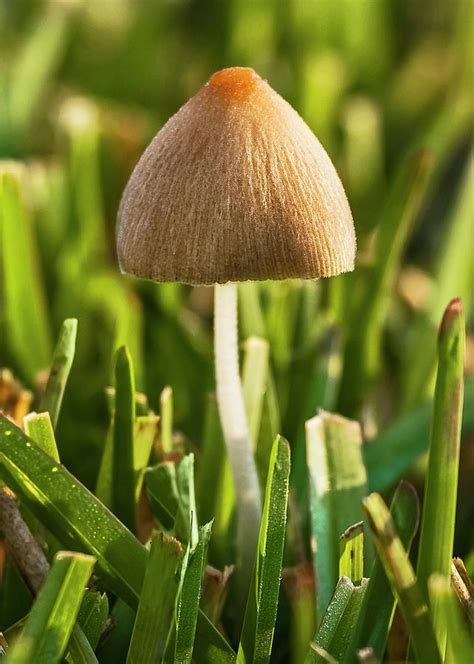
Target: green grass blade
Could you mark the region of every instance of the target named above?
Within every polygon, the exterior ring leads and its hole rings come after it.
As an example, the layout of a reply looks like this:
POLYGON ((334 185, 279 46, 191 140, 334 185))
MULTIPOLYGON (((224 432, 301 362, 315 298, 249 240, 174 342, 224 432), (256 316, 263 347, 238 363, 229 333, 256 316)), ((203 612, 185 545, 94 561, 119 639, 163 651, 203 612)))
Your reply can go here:
POLYGON ((56 428, 65 389, 74 358, 77 333, 77 319, 66 319, 63 323, 59 333, 57 344, 53 354, 53 358, 46 387, 40 402, 40 411, 48 411, 54 428, 56 428))
POLYGON ((201 516, 204 521, 209 521, 217 514, 219 505, 218 499, 223 471, 226 460, 224 443, 217 406, 215 395, 210 393, 207 400, 201 450, 198 460, 197 473, 197 496, 201 516))
POLYGON ((66 662, 74 664, 98 664, 98 661, 88 640, 83 631, 76 624, 72 631, 68 646, 68 655, 66 658, 66 662))
POLYGON ((261 338, 266 338, 266 328, 260 298, 260 285, 256 282, 247 281, 239 283, 238 291, 239 299, 239 318, 242 328, 242 337, 247 338, 254 336, 261 338))
POLYGON ((172 619, 177 587, 176 572, 182 556, 182 548, 178 540, 158 532, 153 538, 146 568, 142 591, 127 658, 127 664, 156 664, 163 649, 172 619))
POLYGON ((341 535, 340 540, 339 573, 340 577, 346 576, 354 583, 359 583, 363 576, 363 557, 364 541, 363 522, 359 522, 351 526, 341 535))
POLYGON ((310 649, 305 660, 305 664, 318 664, 327 661, 326 655, 332 657, 335 661, 344 662, 346 657, 353 654, 350 649, 354 632, 367 584, 367 580, 363 579, 361 585, 355 586, 348 577, 343 576, 339 579, 333 597, 323 618, 316 636, 310 645, 310 649))
POLYGON ((138 389, 143 389, 144 385, 144 350, 143 346, 144 328, 144 320, 143 305, 135 293, 129 292, 124 289, 124 293, 116 301, 115 316, 115 336, 112 348, 116 349, 122 346, 127 346, 131 356, 134 370, 135 382, 138 389))
POLYGON ((113 481, 112 485, 113 511, 126 526, 134 533, 136 525, 134 458, 135 392, 133 370, 130 354, 124 345, 116 352, 115 371, 115 409, 113 431, 113 481))
POLYGON ((36 442, 43 451, 53 458, 53 460, 59 463, 59 455, 52 424, 49 412, 31 413, 24 417, 24 425, 25 433, 36 442))
POLYGON ((278 603, 288 501, 290 465, 290 449, 287 441, 277 436, 272 451, 269 466, 263 513, 259 537, 257 557, 249 593, 237 658, 238 664, 249 664, 253 662, 263 664, 270 661, 278 603))
POLYGON ((277 371, 285 371, 289 365, 292 353, 292 345, 295 329, 301 285, 297 280, 288 280, 280 283, 270 281, 266 283, 269 301, 266 310, 266 322, 267 336, 272 353, 272 357, 277 371))
POLYGON ((231 536, 230 532, 235 501, 233 482, 226 452, 215 395, 211 393, 208 397, 202 441, 201 453, 198 458, 197 473, 197 495, 200 512, 201 520, 207 522, 213 519, 213 536, 210 543, 211 556, 214 565, 222 567, 228 563, 231 553, 231 536))
POLYGON ((250 337, 245 341, 244 348, 244 357, 242 373, 242 387, 250 435, 255 448, 258 440, 262 415, 267 379, 269 355, 269 346, 266 340, 256 337, 250 337))
MULTIPOLYGON (((382 659, 385 649, 388 635, 396 603, 389 581, 385 573, 381 560, 378 556, 374 561, 370 575, 370 579, 363 602, 358 628, 358 649, 370 647, 376 658, 382 659)), ((390 512, 401 542, 405 550, 409 551, 419 523, 419 502, 416 492, 412 486, 406 482, 401 482, 396 490, 391 503, 390 512)))
POLYGON ((136 616, 136 611, 126 604, 119 598, 115 603, 111 611, 110 616, 109 629, 97 647, 98 658, 101 664, 124 664, 128 650, 136 616), (114 629, 110 629, 111 625, 114 629))
POLYGON ((434 573, 439 573, 449 579, 453 548, 458 480, 461 422, 461 415, 463 402, 464 338, 464 317, 461 305, 459 300, 453 300, 447 308, 441 324, 439 336, 439 357, 427 475, 425 485, 417 572, 421 590, 426 595, 428 578, 434 573))
POLYGON ((268 367, 266 386, 261 416, 260 431, 255 450, 255 458, 261 486, 265 487, 266 475, 272 448, 273 442, 281 430, 281 421, 278 396, 273 375, 270 367, 268 367))
POLYGON ((474 157, 471 153, 464 173, 455 205, 446 226, 443 237, 439 242, 439 254, 435 271, 435 281, 432 295, 428 304, 428 309, 416 322, 408 338, 407 351, 404 357, 403 388, 401 392, 401 407, 407 410, 422 397, 431 391, 436 369, 436 348, 435 331, 447 302, 459 295, 463 301, 469 302, 471 297, 472 283, 472 269, 474 254, 472 239, 474 232, 474 216, 472 215, 474 191, 472 185, 474 174, 474 157))
MULTIPOLYGON (((148 464, 156 435, 159 418, 155 415, 139 415, 135 420, 133 462, 135 478, 135 500, 138 501, 139 496, 143 481, 144 474, 143 472, 148 464)), ((113 479, 113 421, 107 433, 106 439, 103 451, 96 485, 95 494, 107 507, 111 508, 113 503, 112 493, 113 479)), ((136 401, 136 407, 138 410, 138 404, 136 401)))
POLYGON ((56 555, 55 560, 44 585, 39 593, 19 638, 8 654, 8 660, 13 664, 52 664, 59 662, 66 648, 75 623, 87 582, 94 566, 94 558, 82 554, 61 552, 56 555))
POLYGON ((177 534, 182 541, 189 541, 193 549, 199 541, 198 525, 194 484, 194 454, 188 454, 181 460, 176 469, 176 482, 178 501, 178 507, 175 524, 175 529, 177 534))
POLYGON ((306 446, 311 495, 310 502, 313 536, 315 549, 313 551, 317 590, 317 601, 319 620, 322 618, 330 601, 338 578, 339 566, 339 537, 344 531, 363 517, 361 502, 367 491, 367 479, 361 453, 361 433, 359 424, 336 415, 323 412, 306 423, 306 446))
POLYGON ((357 330, 349 339, 345 353, 340 405, 343 412, 353 413, 360 404, 361 398, 370 389, 379 369, 380 361, 381 336, 390 300, 390 295, 409 234, 417 218, 426 190, 432 161, 425 152, 421 152, 411 158, 401 172, 388 199, 387 208, 383 216, 384 222, 379 230, 376 255, 376 263, 367 278, 361 308, 357 313, 357 330))
POLYGON ((145 481, 152 510, 167 529, 175 529, 176 536, 182 541, 189 542, 194 549, 198 541, 198 528, 196 514, 196 504, 194 488, 194 454, 188 454, 177 465, 173 462, 164 462, 145 470, 145 481))
MULTIPOLYGON (((75 256, 82 268, 85 264, 90 265, 103 260, 106 253, 106 237, 104 223, 103 198, 101 188, 100 153, 100 139, 101 129, 98 109, 92 101, 81 97, 71 97, 64 102, 60 110, 60 119, 69 140, 68 169, 72 214, 74 226, 73 232, 76 243, 75 256)), ((117 302, 121 310, 118 312, 119 318, 123 310, 123 303, 117 302)))
POLYGON ((109 603, 107 595, 103 593, 88 591, 85 595, 80 608, 78 618, 78 623, 90 644, 93 649, 97 647, 101 635, 105 628, 109 613, 109 603))
POLYGON ((444 239, 440 245, 442 252, 438 259, 438 264, 436 270, 436 295, 431 306, 431 319, 435 324, 442 317, 444 305, 454 297, 459 295, 463 301, 469 302, 472 289, 472 263, 474 256, 474 250, 471 242, 474 232, 474 217, 472 213, 474 202, 474 191, 472 185, 474 178, 474 152, 471 152, 466 164, 459 190, 444 239))
POLYGON ((320 651, 327 654, 338 625, 349 603, 354 587, 350 579, 346 577, 341 577, 338 582, 333 596, 326 612, 323 617, 315 638, 310 644, 308 655, 305 660, 305 664, 319 664, 326 661, 320 651))
POLYGON ((417 582, 415 574, 406 552, 395 529, 391 516, 383 500, 379 494, 373 493, 364 500, 364 507, 368 515, 370 526, 374 534, 377 551, 393 590, 398 600, 402 614, 411 637, 416 656, 420 664, 442 664, 428 610, 417 582))
POLYGON ((160 427, 161 435, 160 437, 162 449, 165 454, 170 454, 173 450, 173 392, 171 387, 167 386, 162 390, 160 397, 160 417, 161 415, 160 427))
POLYGON ((70 14, 70 9, 64 5, 54 4, 47 7, 46 11, 39 16, 33 25, 26 39, 15 68, 15 74, 12 78, 10 96, 10 114, 15 135, 20 139, 24 139, 24 134, 28 129, 37 111, 38 104, 48 82, 61 60, 66 44, 70 14))
POLYGON ((133 465, 135 480, 135 502, 138 503, 142 488, 145 470, 149 463, 153 448, 154 442, 157 436, 160 417, 153 415, 142 415, 135 418, 134 435, 134 442, 133 465))
POLYGON ((208 618, 200 610, 196 631, 196 636, 194 646, 193 656, 196 662, 205 662, 208 664, 233 664, 236 660, 236 654, 227 643, 224 638, 208 618))
POLYGON ((319 408, 330 411, 336 407, 337 394, 340 382, 342 370, 341 344, 341 331, 339 327, 332 325, 323 332, 323 337, 321 341, 321 350, 318 359, 317 367, 315 372, 313 378, 305 411, 305 419, 312 418, 319 408))
POLYGON ((181 574, 181 582, 177 600, 176 613, 176 629, 174 661, 183 664, 191 664, 197 622, 202 581, 206 560, 208 545, 211 536, 212 522, 202 527, 199 532, 199 540, 194 550, 188 545, 188 550, 181 574))
POLYGON ((152 512, 158 519, 161 524, 168 530, 173 530, 179 502, 176 474, 176 465, 172 462, 164 462, 148 468, 145 472, 145 484, 152 512))
POLYGON ((428 579, 428 588, 430 603, 438 617, 437 622, 445 627, 438 636, 438 644, 441 651, 446 645, 446 635, 447 643, 445 664, 471 664, 474 660, 474 636, 468 632, 462 618, 458 602, 449 582, 444 575, 434 574, 428 579))
POLYGON ((8 162, 0 167, 0 245, 2 249, 3 282, 2 289, 4 312, 7 323, 6 334, 8 347, 10 351, 25 377, 32 381, 37 372, 48 365, 51 355, 51 347, 50 332, 46 310, 46 301, 31 226, 23 196, 23 179, 26 175, 20 165, 8 162))

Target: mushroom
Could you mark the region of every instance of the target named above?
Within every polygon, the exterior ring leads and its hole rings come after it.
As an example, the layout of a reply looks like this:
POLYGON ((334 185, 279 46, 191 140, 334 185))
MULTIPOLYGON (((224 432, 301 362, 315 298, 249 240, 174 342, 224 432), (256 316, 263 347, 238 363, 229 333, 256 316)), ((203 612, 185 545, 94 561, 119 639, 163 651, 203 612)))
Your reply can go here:
POLYGON ((333 165, 320 143, 296 111, 283 99, 251 68, 235 67, 218 71, 158 132, 134 169, 123 195, 118 213, 117 244, 121 271, 157 282, 180 282, 195 285, 215 285, 215 363, 218 407, 235 486, 238 518, 238 548, 242 570, 253 562, 261 515, 261 495, 245 413, 239 374, 236 281, 299 278, 312 279, 353 270, 356 245, 352 215, 341 183, 333 165))

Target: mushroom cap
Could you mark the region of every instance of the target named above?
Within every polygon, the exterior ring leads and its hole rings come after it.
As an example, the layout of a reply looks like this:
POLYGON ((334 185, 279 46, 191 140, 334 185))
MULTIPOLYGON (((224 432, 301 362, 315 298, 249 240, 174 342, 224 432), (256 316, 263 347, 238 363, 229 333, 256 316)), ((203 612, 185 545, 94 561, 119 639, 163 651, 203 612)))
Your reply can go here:
POLYGON ((331 276, 354 269, 356 243, 352 216, 341 182, 329 157, 317 139, 296 111, 250 68, 235 67, 218 71, 158 132, 134 169, 123 195, 118 214, 117 245, 120 268, 124 272, 155 281, 209 284, 237 281, 331 276))

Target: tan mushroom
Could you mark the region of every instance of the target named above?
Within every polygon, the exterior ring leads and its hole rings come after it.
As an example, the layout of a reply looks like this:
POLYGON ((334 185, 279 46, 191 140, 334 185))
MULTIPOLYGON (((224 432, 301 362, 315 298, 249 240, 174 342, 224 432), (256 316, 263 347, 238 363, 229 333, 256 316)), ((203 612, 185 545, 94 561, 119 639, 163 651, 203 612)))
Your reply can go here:
POLYGON ((236 488, 239 529, 238 540, 244 566, 254 554, 261 512, 261 497, 243 404, 238 366, 236 281, 332 276, 353 269, 356 246, 352 216, 341 182, 325 150, 297 112, 250 68, 234 67, 220 71, 165 124, 152 141, 135 168, 123 195, 118 215, 117 238, 118 257, 122 271, 155 281, 215 285, 215 355, 218 406, 236 488))

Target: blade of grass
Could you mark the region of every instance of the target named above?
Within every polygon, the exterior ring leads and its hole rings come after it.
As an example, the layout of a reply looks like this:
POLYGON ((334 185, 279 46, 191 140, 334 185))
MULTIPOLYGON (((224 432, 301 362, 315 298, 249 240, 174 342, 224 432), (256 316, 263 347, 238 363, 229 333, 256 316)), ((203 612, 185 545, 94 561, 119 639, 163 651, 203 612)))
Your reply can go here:
POLYGON ((201 452, 198 458, 197 475, 197 496, 203 521, 209 521, 217 512, 219 490, 225 462, 225 447, 214 393, 208 395, 204 424, 204 429, 202 435, 202 443, 201 452))
POLYGON ((269 346, 266 340, 256 337, 250 337, 245 341, 244 348, 244 357, 242 375, 242 387, 250 435, 255 450, 259 436, 263 405, 267 381, 269 353, 269 346))
POLYGON ((115 513, 124 524, 134 533, 136 526, 135 483, 133 458, 134 454, 135 393, 133 370, 130 354, 124 345, 116 352, 115 369, 115 409, 113 431, 113 477, 112 488, 113 508, 115 513))
POLYGON ((152 414, 139 416, 135 417, 134 436, 133 435, 134 442, 133 467, 135 478, 135 502, 138 504, 143 484, 145 470, 149 463, 154 444, 158 431, 158 424, 161 419, 157 416, 152 414))
POLYGON ((37 443, 41 449, 59 463, 59 455, 52 424, 49 412, 31 413, 24 417, 24 425, 25 433, 37 443))
POLYGON ((101 664, 124 664, 130 643, 132 633, 136 617, 136 610, 133 609, 119 598, 115 603, 110 614, 110 619, 109 628, 103 639, 99 643, 97 650, 98 658, 101 664))
POLYGON ((470 154, 454 207, 447 222, 445 234, 439 242, 439 254, 435 271, 435 286, 426 311, 415 324, 410 332, 404 357, 403 380, 403 387, 400 391, 402 409, 407 410, 431 390, 436 370, 436 344, 434 332, 442 315, 446 303, 457 295, 469 303, 472 279, 473 249, 471 239, 474 232, 474 219, 472 213, 474 203, 472 182, 474 177, 474 156, 470 154))
POLYGON ((359 423, 321 411, 321 414, 306 422, 306 446, 311 496, 310 503, 312 524, 314 565, 316 580, 318 613, 320 621, 329 604, 338 576, 340 534, 363 517, 361 502, 367 491, 367 479, 361 453, 361 433, 359 423))
POLYGON ((260 297, 260 287, 257 282, 239 282, 238 295, 239 293, 239 317, 242 328, 242 337, 247 338, 253 336, 266 339, 265 324, 260 297))
POLYGON ((211 535, 212 523, 208 523, 199 529, 199 540, 193 551, 189 543, 181 571, 181 579, 176 608, 176 627, 174 661, 183 664, 191 664, 195 637, 202 581, 206 560, 208 545, 211 535))
POLYGON ((384 222, 379 230, 375 265, 367 277, 361 309, 356 312, 357 331, 350 336, 345 352, 343 376, 340 395, 342 411, 352 413, 357 409, 365 393, 372 388, 372 384, 380 366, 380 352, 382 331, 390 300, 390 295, 407 240, 417 218, 426 191, 431 165, 431 160, 426 152, 421 152, 412 157, 401 171, 387 204, 388 208, 384 215, 384 222))
POLYGON ((171 387, 167 386, 162 390, 160 397, 161 433, 160 439, 163 452, 166 454, 172 453, 173 449, 173 392, 171 387))
POLYGON ((268 366, 266 386, 261 417, 260 431, 255 450, 255 458, 261 486, 265 487, 266 475, 273 442, 281 429, 281 421, 279 407, 279 403, 273 374, 270 367, 268 366))
POLYGON ((66 44, 71 11, 66 5, 56 4, 47 6, 45 11, 40 14, 31 27, 15 67, 15 74, 11 79, 10 100, 10 115, 13 126, 13 134, 20 140, 24 139, 27 131, 35 115, 40 99, 46 88, 48 82, 61 60, 66 44))
POLYGON ((442 653, 446 647, 445 664, 471 664, 474 659, 474 638, 470 635, 463 622, 459 604, 449 582, 444 575, 434 573, 428 580, 428 589, 431 606, 435 609, 438 624, 442 624, 444 628, 438 636, 438 645, 442 653))
POLYGON ((176 572, 182 556, 182 547, 176 539, 158 532, 152 539, 150 551, 146 568, 142 591, 127 657, 127 664, 156 664, 164 647, 172 618, 177 588, 176 572))
MULTIPOLYGON (((358 627, 358 648, 370 647, 375 657, 379 659, 383 658, 389 631, 395 609, 396 603, 389 581, 385 573, 381 560, 378 556, 374 561, 370 575, 370 579, 362 607, 358 627)), ((418 528, 419 518, 419 501, 415 489, 406 482, 401 482, 394 493, 390 509, 390 513, 404 549, 409 553, 413 539, 418 528)))
POLYGON ((73 225, 72 234, 76 242, 75 254, 82 268, 104 259, 107 251, 105 237, 103 199, 101 190, 100 147, 101 130, 98 109, 92 101, 82 97, 69 97, 63 104, 60 110, 60 120, 68 139, 68 172, 73 225))
MULTIPOLYGON (((113 515, 104 505, 64 468, 56 463, 19 429, 7 419, 0 415, 0 476, 25 503, 37 518, 60 539, 63 545, 94 555, 97 559, 98 571, 109 587, 132 607, 136 606, 142 585, 147 552, 134 536, 113 515)), ((234 661, 235 654, 224 638, 200 610, 196 634, 195 653, 211 664, 234 661)))
POLYGON ((323 618, 319 629, 314 639, 310 644, 310 648, 305 660, 305 664, 319 664, 328 660, 324 658, 328 655, 338 662, 344 662, 346 657, 354 654, 350 650, 355 626, 357 622, 367 583, 367 579, 363 579, 360 585, 354 586, 348 577, 343 576, 339 579, 332 599, 323 618))
POLYGON ((60 552, 56 556, 45 583, 38 595, 20 636, 9 652, 8 659, 13 664, 52 664, 59 662, 66 648, 74 626, 84 592, 95 562, 93 557, 78 553, 60 552))
MULTIPOLYGON (((156 436, 159 418, 155 415, 140 415, 135 418, 134 435, 134 447, 133 460, 135 480, 135 500, 138 501, 143 481, 144 471, 149 462, 151 453, 156 436)), ((95 494, 107 507, 111 508, 113 500, 112 495, 113 473, 113 420, 107 434, 100 465, 95 492, 95 494)), ((136 411, 140 408, 136 399, 136 411)), ((112 403, 112 411, 114 407, 112 403)))
POLYGON ((316 370, 314 373, 311 387, 305 410, 305 420, 310 418, 321 408, 324 410, 330 411, 334 409, 336 405, 337 394, 340 382, 342 372, 341 343, 341 329, 337 326, 331 325, 324 331, 316 370))
POLYGON ((420 664, 442 664, 427 606, 423 599, 414 571, 403 546, 396 531, 390 514, 383 500, 379 494, 372 493, 364 501, 364 505, 375 540, 377 551, 394 593, 397 597, 404 620, 409 632, 417 658, 420 664))
POLYGON ((463 402, 464 340, 464 317, 461 305, 459 300, 453 300, 447 307, 440 329, 439 338, 439 361, 434 403, 427 475, 426 475, 417 571, 420 587, 426 598, 428 577, 437 572, 449 579, 453 549, 458 479, 462 406, 463 402))
POLYGON ((44 290, 30 222, 23 196, 23 181, 25 173, 19 164, 7 162, 0 167, 0 222, 3 275, 2 289, 7 326, 6 330, 8 347, 25 376, 31 381, 36 373, 47 366, 51 355, 51 343, 44 290))
POLYGON ((269 298, 268 305, 265 312, 267 336, 272 353, 273 361, 278 372, 284 372, 289 365, 292 353, 292 344, 298 310, 298 305, 301 286, 297 280, 288 280, 277 284, 270 281, 265 283, 269 298))
POLYGON ((134 292, 124 291, 123 296, 116 300, 115 331, 115 336, 113 344, 114 349, 118 348, 122 346, 127 346, 131 356, 134 370, 135 383, 138 389, 143 389, 144 383, 144 351, 143 347, 144 327, 143 305, 141 301, 134 292))
POLYGON ((178 508, 178 490, 176 480, 176 465, 172 462, 164 462, 148 468, 145 472, 145 485, 150 504, 151 510, 165 529, 169 530, 173 529, 178 508))
POLYGON ((82 630, 81 630, 76 623, 73 628, 68 644, 68 655, 66 658, 66 662, 72 662, 72 664, 99 664, 90 643, 82 630))
POLYGON ((339 573, 340 577, 346 576, 354 583, 360 583, 363 576, 363 553, 364 541, 363 522, 359 522, 351 526, 341 535, 340 540, 339 573))
POLYGON ((39 405, 40 411, 48 411, 50 415, 53 427, 56 428, 65 389, 73 361, 75 352, 77 332, 77 319, 66 319, 63 323, 59 333, 58 340, 54 352, 47 383, 39 405))
POLYGON ((261 526, 260 530, 257 555, 254 571, 249 593, 237 658, 238 664, 249 664, 253 662, 263 664, 270 661, 278 603, 288 501, 290 465, 290 449, 286 440, 278 436, 274 443, 270 460, 261 526))
POLYGON ((211 557, 214 565, 222 567, 232 558, 231 546, 232 536, 230 532, 235 501, 234 488, 229 463, 227 459, 215 395, 211 393, 208 397, 204 428, 201 454, 198 458, 198 489, 197 493, 201 516, 203 521, 209 521, 214 518, 213 527, 213 536, 210 543, 211 557))
POLYGON ((198 526, 194 485, 194 454, 188 454, 178 464, 176 470, 176 481, 178 501, 178 509, 175 522, 175 529, 177 534, 181 541, 189 541, 193 550, 199 541, 198 526))
POLYGON ((107 622, 109 613, 109 603, 107 595, 103 593, 87 591, 83 599, 79 612, 77 621, 94 651, 98 644, 107 622))

